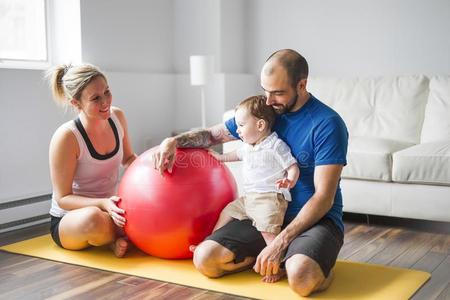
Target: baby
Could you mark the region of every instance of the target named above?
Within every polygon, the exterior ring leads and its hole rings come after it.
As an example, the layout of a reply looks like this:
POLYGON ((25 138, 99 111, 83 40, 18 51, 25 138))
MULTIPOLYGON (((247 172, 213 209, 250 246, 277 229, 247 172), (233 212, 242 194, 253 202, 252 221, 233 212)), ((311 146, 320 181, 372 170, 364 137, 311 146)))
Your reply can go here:
POLYGON ((300 174, 296 159, 292 155, 288 146, 271 130, 276 118, 276 114, 273 108, 266 104, 266 98, 262 96, 253 96, 241 102, 235 109, 235 119, 237 126, 237 132, 245 144, 237 150, 222 155, 213 153, 218 160, 226 162, 239 160, 243 161, 244 195, 230 203, 223 210, 215 226, 214 231, 223 226, 234 218, 239 220, 250 219, 257 230, 261 232, 266 243, 268 246, 281 230, 288 203, 291 199, 289 189, 295 186, 300 174))

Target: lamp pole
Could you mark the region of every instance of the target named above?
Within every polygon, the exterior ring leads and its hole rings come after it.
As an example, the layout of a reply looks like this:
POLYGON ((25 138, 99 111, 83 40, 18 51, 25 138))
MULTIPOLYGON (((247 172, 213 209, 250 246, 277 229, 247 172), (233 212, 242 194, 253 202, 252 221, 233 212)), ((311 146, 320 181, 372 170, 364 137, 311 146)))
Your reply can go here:
POLYGON ((205 87, 203 84, 201 87, 201 109, 202 127, 203 129, 206 128, 206 109, 205 92, 205 87))
POLYGON ((201 55, 190 56, 190 65, 191 85, 196 86, 200 86, 201 96, 201 124, 202 128, 206 128, 206 104, 205 87, 213 72, 212 57, 201 55))

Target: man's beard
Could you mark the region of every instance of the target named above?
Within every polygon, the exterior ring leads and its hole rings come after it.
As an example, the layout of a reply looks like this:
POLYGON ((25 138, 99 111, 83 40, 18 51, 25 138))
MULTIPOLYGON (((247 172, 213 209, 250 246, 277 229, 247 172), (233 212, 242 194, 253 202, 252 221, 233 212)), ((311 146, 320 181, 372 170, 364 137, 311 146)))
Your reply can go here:
POLYGON ((280 105, 272 106, 274 109, 276 113, 280 115, 291 111, 295 105, 297 101, 298 94, 296 92, 295 94, 291 99, 286 105, 280 105))

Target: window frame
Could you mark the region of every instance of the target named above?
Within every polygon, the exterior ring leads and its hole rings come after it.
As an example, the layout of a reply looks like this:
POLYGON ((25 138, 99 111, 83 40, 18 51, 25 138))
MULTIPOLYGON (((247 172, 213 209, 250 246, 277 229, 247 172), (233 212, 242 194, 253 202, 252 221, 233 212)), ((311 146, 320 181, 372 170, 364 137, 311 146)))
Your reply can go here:
POLYGON ((2 59, 0 56, 0 69, 19 69, 44 70, 49 68, 52 64, 52 40, 53 36, 50 32, 52 27, 52 23, 53 17, 51 7, 50 0, 44 0, 45 29, 46 41, 46 60, 38 60, 16 59, 2 59))

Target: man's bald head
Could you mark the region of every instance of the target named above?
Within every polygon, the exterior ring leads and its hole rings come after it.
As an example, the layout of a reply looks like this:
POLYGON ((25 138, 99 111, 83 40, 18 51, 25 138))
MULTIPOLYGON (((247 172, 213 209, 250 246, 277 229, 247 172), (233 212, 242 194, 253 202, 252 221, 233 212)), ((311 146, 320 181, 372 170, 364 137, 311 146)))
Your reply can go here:
POLYGON ((297 52, 291 49, 282 49, 284 50, 279 50, 270 55, 263 67, 263 75, 269 76, 276 71, 277 68, 282 67, 286 72, 290 81, 291 86, 295 89, 298 82, 302 79, 307 79, 309 70, 307 61, 304 57, 297 52))

